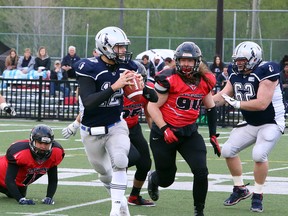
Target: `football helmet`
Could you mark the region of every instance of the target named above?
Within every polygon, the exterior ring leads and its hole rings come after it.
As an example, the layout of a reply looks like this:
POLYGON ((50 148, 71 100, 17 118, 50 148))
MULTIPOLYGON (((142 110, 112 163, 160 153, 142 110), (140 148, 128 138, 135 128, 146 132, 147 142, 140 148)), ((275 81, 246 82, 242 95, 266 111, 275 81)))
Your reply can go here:
POLYGON ((127 37, 123 30, 117 27, 111 26, 112 27, 107 27, 101 30, 96 34, 95 39, 96 48, 98 49, 100 53, 104 55, 109 59, 114 61, 117 63, 127 63, 132 57, 132 52, 128 52, 128 45, 130 45, 130 41, 127 37), (119 54, 118 50, 115 50, 115 46, 125 46, 126 48, 126 52, 122 54, 121 53, 119 54))
POLYGON ((238 72, 242 73, 248 70, 253 70, 262 60, 262 50, 260 46, 256 43, 251 41, 245 41, 241 43, 234 49, 234 51, 232 57, 234 65, 233 66, 234 68, 238 68, 238 72), (247 61, 244 66, 244 68, 240 70, 238 66, 237 65, 237 61, 241 61, 245 60, 247 61))
POLYGON ((176 65, 176 70, 181 76, 192 77, 190 76, 194 74, 199 72, 199 67, 202 57, 202 53, 199 47, 193 42, 183 42, 183 43, 179 45, 176 49, 174 57, 176 65), (193 59, 195 60, 195 64, 194 67, 189 66, 189 67, 180 65, 180 59, 182 59, 183 58, 188 58, 193 59))
POLYGON ((52 143, 54 140, 54 133, 52 129, 48 126, 43 124, 38 124, 40 125, 36 125, 32 130, 30 134, 30 141, 29 143, 31 152, 32 152, 33 157, 37 160, 45 160, 49 158, 51 154, 52 150, 52 143), (51 145, 49 147, 49 150, 42 150, 36 147, 35 141, 41 142, 42 143, 46 143, 47 145, 51 145))
POLYGON ((143 81, 146 82, 147 80, 147 71, 144 65, 138 61, 137 60, 133 60, 133 61, 138 67, 137 73, 141 74, 143 78, 143 81))

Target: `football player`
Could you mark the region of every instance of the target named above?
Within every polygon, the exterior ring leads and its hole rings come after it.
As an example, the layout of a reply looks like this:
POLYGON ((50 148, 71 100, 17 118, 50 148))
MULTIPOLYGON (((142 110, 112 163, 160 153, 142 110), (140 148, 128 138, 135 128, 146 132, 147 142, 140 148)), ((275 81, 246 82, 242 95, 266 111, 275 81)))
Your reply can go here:
POLYGON ((6 101, 4 97, 0 94, 0 106, 1 110, 5 111, 7 113, 12 116, 16 116, 16 112, 15 110, 10 104, 6 103, 6 101))
MULTIPOLYGON (((139 116, 144 108, 144 111, 146 120, 150 128, 152 122, 149 114, 147 111, 147 107, 148 101, 156 102, 158 99, 157 95, 154 89, 153 83, 146 82, 145 86, 146 90, 144 90, 143 96, 141 100, 137 102, 129 100, 128 98, 124 96, 124 100, 123 117, 128 124, 129 132, 129 136, 131 144, 130 150, 128 156, 129 162, 128 167, 136 165, 137 170, 134 177, 133 186, 132 190, 128 199, 128 203, 131 205, 144 206, 155 206, 154 202, 145 199, 140 196, 140 192, 144 183, 148 173, 151 167, 151 161, 148 143, 147 142, 143 135, 141 127, 139 123, 139 116)), ((63 137, 67 139, 71 136, 76 134, 78 129, 80 126, 80 113, 74 122, 70 124, 62 130, 63 137)), ((143 76, 143 80, 147 81, 147 72, 144 66, 139 62, 134 60, 134 61, 138 67, 137 72, 143 76)))
MULTIPOLYGON (((124 196, 127 185, 127 176, 126 169, 128 165, 128 154, 130 147, 129 131, 126 123, 121 116, 123 109, 123 87, 129 84, 135 75, 130 72, 138 70, 136 64, 131 60, 132 54, 128 49, 130 42, 124 31, 117 27, 110 26, 100 30, 96 35, 95 39, 96 47, 101 56, 94 58, 82 59, 73 65, 77 75, 80 92, 79 100, 81 119, 80 134, 89 162, 99 175, 99 179, 110 192, 112 205, 110 213, 110 216, 119 215, 130 215, 126 197, 124 196)), ((138 76, 142 79, 141 75, 138 76)))
POLYGON ((202 103, 206 106, 207 112, 210 140, 214 149, 214 153, 220 156, 220 148, 217 139, 216 128, 217 114, 211 91, 216 83, 215 77, 206 65, 201 61, 202 55, 200 48, 194 42, 184 42, 177 47, 175 54, 175 59, 176 67, 166 69, 159 73, 155 77, 155 88, 159 98, 157 103, 148 103, 148 111, 153 120, 150 136, 150 147, 152 151, 156 170, 148 175, 148 193, 153 201, 159 200, 159 193, 158 186, 167 187, 171 185, 174 181, 177 169, 176 164, 176 155, 178 151, 187 163, 194 175, 193 189, 194 207, 194 214, 198 216, 204 215, 204 208, 208 186, 208 170, 206 160, 206 146, 203 138, 198 132, 196 122, 199 116, 200 108, 202 103))
POLYGON ((225 104, 226 102, 235 108, 240 109, 246 122, 242 123, 232 130, 230 136, 223 146, 221 153, 225 159, 230 172, 233 178, 234 185, 233 192, 229 198, 224 201, 224 206, 231 206, 236 204, 240 201, 249 197, 252 195, 244 184, 242 176, 242 165, 238 153, 254 144, 252 155, 254 162, 254 173, 255 189, 252 198, 251 211, 256 212, 263 212, 263 188, 268 172, 268 155, 279 140, 285 128, 285 120, 284 116, 285 112, 279 79, 279 66, 275 63, 262 61, 262 50, 259 45, 251 41, 246 41, 239 44, 235 49, 233 55, 233 67, 228 68, 230 76, 224 88, 220 92, 213 96, 213 98, 217 106, 225 104))
POLYGON ((0 192, 6 194, 8 197, 13 198, 21 205, 35 205, 35 200, 26 198, 27 187, 46 173, 48 174, 48 184, 46 196, 42 201, 42 203, 50 205, 54 203, 53 197, 56 191, 58 182, 58 174, 57 167, 62 161, 64 157, 64 151, 61 145, 54 140, 54 134, 51 128, 46 125, 41 124, 35 126, 30 133, 30 139, 18 141, 12 144, 8 149, 5 156, 0 157, 0 192))

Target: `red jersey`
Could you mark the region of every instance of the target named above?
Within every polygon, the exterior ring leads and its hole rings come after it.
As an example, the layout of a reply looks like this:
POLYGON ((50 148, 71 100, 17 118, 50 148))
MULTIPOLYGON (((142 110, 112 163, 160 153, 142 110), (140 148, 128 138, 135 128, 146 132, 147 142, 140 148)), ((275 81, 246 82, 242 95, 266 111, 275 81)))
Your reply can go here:
POLYGON ((160 109, 162 113, 164 121, 171 125, 175 127, 181 127, 189 125, 195 123, 199 116, 200 106, 204 97, 211 92, 216 83, 215 76, 211 73, 204 73, 209 82, 206 82, 201 76, 199 85, 189 84, 185 83, 177 73, 172 69, 163 71, 156 76, 156 80, 155 89, 160 93, 169 93, 168 99, 160 109))
POLYGON ((130 100, 126 97, 124 96, 123 118, 124 118, 127 123, 129 129, 130 128, 131 128, 137 124, 138 124, 139 120, 139 115, 141 114, 142 110, 143 107, 147 105, 148 101, 142 96, 141 100, 139 102, 135 102, 130 100))
POLYGON ((32 183, 42 176, 42 175, 46 174, 49 169, 56 166, 60 164, 64 157, 64 151, 62 147, 58 142, 54 141, 52 145, 52 152, 50 156, 47 160, 40 164, 33 158, 31 153, 29 144, 29 140, 21 140, 23 141, 18 141, 14 143, 9 147, 5 156, 0 157, 0 185, 6 188, 5 180, 8 164, 8 163, 17 164, 19 168, 16 179, 16 185, 21 187, 26 186, 32 183))

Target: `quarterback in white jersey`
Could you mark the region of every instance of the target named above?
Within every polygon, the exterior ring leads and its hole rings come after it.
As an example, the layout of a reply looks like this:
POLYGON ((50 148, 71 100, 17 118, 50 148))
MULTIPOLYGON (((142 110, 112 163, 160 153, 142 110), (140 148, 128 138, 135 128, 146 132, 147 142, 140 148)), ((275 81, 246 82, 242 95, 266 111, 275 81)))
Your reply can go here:
POLYGON ((240 109, 245 121, 237 127, 233 129, 228 139, 222 147, 221 154, 226 160, 227 165, 232 176, 234 184, 233 192, 229 198, 224 201, 224 206, 231 206, 236 204, 240 201, 249 197, 252 195, 247 188, 242 179, 242 166, 238 153, 244 149, 254 144, 252 152, 252 158, 255 163, 254 168, 254 175, 255 187, 250 210, 254 212, 263 212, 263 188, 268 172, 268 155, 281 137, 285 127, 285 120, 284 116, 285 112, 281 90, 279 79, 280 79, 279 68, 278 64, 271 62, 266 62, 262 61, 262 48, 257 44, 250 41, 246 41, 239 44, 235 49, 233 55, 233 64, 230 68, 230 75, 226 85, 223 90, 213 96, 213 98, 217 106, 224 105, 226 102, 235 108, 240 109))

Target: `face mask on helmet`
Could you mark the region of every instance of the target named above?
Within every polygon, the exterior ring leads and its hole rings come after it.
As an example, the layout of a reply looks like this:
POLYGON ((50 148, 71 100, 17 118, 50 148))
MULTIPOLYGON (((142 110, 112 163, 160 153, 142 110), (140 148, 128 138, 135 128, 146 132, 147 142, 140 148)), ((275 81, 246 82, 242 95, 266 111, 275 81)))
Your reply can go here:
POLYGON ((42 161, 47 159, 50 157, 52 150, 52 143, 54 140, 54 134, 51 128, 45 125, 36 125, 32 130, 30 136, 30 141, 29 143, 31 152, 33 156, 36 160, 40 160, 42 161), (49 145, 49 146, 48 150, 44 150, 37 147, 36 145, 36 141, 49 145))
POLYGON ((174 55, 176 65, 176 69, 177 73, 188 78, 192 77, 195 74, 199 72, 199 66, 201 61, 202 55, 200 48, 194 43, 192 42, 184 42, 178 46, 175 52, 175 57, 174 55), (186 65, 181 64, 180 59, 192 59, 196 62, 194 62, 194 66, 186 65))
POLYGON ((240 43, 234 50, 232 57, 233 61, 233 67, 240 73, 244 73, 248 71, 253 70, 262 60, 262 51, 261 47, 257 44, 253 42, 249 41, 245 41, 245 42, 240 43))
POLYGON ((120 28, 116 27, 107 27, 99 31, 95 37, 96 48, 98 49, 101 54, 105 55, 108 59, 112 60, 116 63, 127 63, 132 57, 132 52, 128 52, 128 45, 130 45, 130 41, 127 37, 125 33, 120 28))

